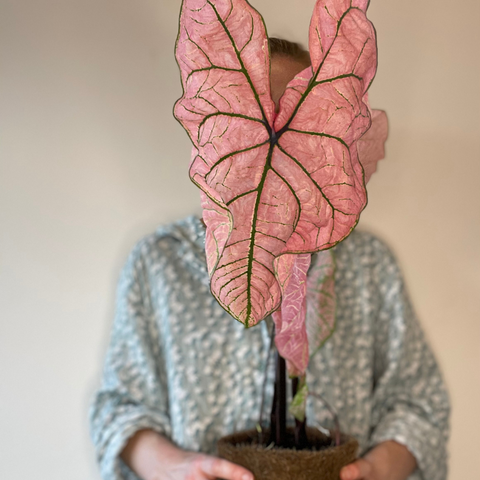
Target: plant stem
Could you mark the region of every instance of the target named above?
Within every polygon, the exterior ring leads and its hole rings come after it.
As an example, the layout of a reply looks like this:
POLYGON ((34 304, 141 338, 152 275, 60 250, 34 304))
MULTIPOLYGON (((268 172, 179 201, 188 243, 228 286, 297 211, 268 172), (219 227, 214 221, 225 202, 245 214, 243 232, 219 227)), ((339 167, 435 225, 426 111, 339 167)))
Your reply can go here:
POLYGON ((260 407, 259 420, 257 425, 258 435, 258 442, 261 446, 264 442, 264 439, 262 422, 265 403, 265 396, 266 388, 268 377, 270 361, 272 351, 274 344, 275 326, 276 325, 272 324, 272 330, 270 334, 270 339, 267 354, 263 384, 262 391, 261 403, 260 407))
MULTIPOLYGON (((295 427, 294 431, 295 449, 299 450, 306 448, 308 445, 308 441, 306 433, 306 416, 303 421, 301 421, 295 418, 295 427)), ((293 377, 292 380, 292 399, 296 395, 298 388, 299 381, 299 377, 293 377)))
POLYGON ((277 351, 276 356, 276 369, 274 395, 271 418, 271 439, 277 447, 287 447, 286 434, 286 368, 285 359, 280 356, 277 351))

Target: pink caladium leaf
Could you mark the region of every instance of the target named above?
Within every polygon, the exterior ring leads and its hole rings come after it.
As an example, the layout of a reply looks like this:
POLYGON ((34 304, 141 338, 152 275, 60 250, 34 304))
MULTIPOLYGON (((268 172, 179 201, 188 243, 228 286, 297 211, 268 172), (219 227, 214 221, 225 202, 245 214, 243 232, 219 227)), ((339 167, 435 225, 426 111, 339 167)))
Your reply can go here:
POLYGON ((364 170, 365 182, 366 183, 370 180, 371 176, 376 170, 378 161, 385 157, 385 144, 388 134, 388 120, 385 112, 380 110, 372 110, 372 124, 369 130, 362 137, 358 142, 358 153, 364 170))
POLYGON ((365 96, 376 70, 376 44, 374 28, 365 17, 367 0, 317 0, 310 28, 310 51, 312 66, 299 74, 289 83, 280 103, 277 116, 270 92, 268 41, 262 17, 246 0, 183 0, 175 57, 180 67, 184 92, 175 107, 175 115, 188 133, 194 145, 190 177, 203 191, 204 220, 207 226, 206 247, 212 292, 223 307, 246 326, 254 325, 281 306, 280 313, 275 315, 282 347, 292 369, 302 372, 308 353, 305 320, 305 281, 310 253, 331 248, 353 230, 366 203, 364 173, 361 161, 372 166, 378 156, 380 140, 375 138, 362 149, 358 141, 371 126, 371 114, 365 96))
MULTIPOLYGON (((300 387, 292 401, 289 410, 298 420, 303 421, 305 417, 306 400, 308 395, 308 387, 305 381, 305 375, 309 360, 323 345, 334 332, 336 320, 335 269, 335 260, 333 250, 321 251, 311 256, 311 263, 306 280, 305 296, 304 301, 305 309, 303 321, 297 321, 288 339, 276 338, 277 349, 287 355, 287 364, 289 375, 301 377, 300 387), (291 355, 300 350, 304 355, 291 355), (288 344, 289 348, 285 348, 284 342, 288 344)), ((297 255, 298 258, 306 255, 297 255)))
POLYGON ((334 279, 335 267, 334 254, 331 250, 321 251, 314 255, 306 254, 289 254, 283 255, 276 260, 276 270, 282 290, 282 301, 281 308, 272 314, 276 329, 275 342, 279 352, 287 361, 287 367, 290 376, 300 376, 304 375, 309 362, 309 358, 317 352, 334 331, 335 323, 336 301, 334 279))
POLYGON ((309 349, 309 354, 310 358, 321 348, 326 341, 333 333, 335 328, 336 314, 335 271, 335 258, 332 249, 319 252, 313 256, 307 284, 306 299, 307 297, 306 327, 309 349))
POLYGON ((307 275, 311 262, 311 254, 286 254, 277 258, 275 262, 275 268, 282 292, 282 301, 281 308, 273 313, 273 319, 275 323, 275 342, 280 355, 286 359, 289 376, 300 376, 305 372, 309 356, 308 341, 305 320, 307 307, 306 303, 307 281, 307 275))
POLYGON ((201 196, 203 212, 203 219, 206 225, 209 225, 205 241, 206 258, 208 271, 211 276, 220 257, 226 240, 230 232, 231 226, 231 218, 228 209, 220 207, 211 200, 203 191, 201 196))

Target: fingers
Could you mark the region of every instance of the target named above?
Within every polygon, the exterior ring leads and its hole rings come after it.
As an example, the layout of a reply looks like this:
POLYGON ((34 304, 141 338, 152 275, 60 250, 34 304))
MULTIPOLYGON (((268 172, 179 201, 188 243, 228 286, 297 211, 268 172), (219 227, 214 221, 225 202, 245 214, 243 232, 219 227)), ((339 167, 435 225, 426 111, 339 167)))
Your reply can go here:
POLYGON ((340 472, 340 476, 341 480, 368 480, 370 476, 372 468, 370 463, 364 459, 360 458, 354 462, 342 468, 340 472))
POLYGON ((224 479, 227 480, 254 480, 253 474, 243 467, 240 466, 219 458, 208 456, 202 456, 200 462, 200 469, 207 475, 211 477, 224 479))

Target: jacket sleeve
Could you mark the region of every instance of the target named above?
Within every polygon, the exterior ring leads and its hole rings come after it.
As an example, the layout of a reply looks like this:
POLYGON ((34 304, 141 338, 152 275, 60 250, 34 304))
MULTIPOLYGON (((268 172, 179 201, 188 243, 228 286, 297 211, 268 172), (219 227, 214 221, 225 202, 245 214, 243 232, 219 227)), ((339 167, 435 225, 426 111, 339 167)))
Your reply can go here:
POLYGON ((449 432, 449 416, 450 408, 448 394, 436 361, 410 303, 401 273, 393 256, 382 243, 377 249, 383 257, 377 264, 377 277, 382 305, 377 320, 375 336, 375 367, 370 448, 383 441, 394 440, 406 446, 417 460, 418 468, 412 478, 420 478, 424 480, 445 480, 447 476, 447 452, 446 448, 449 432))
POLYGON ((168 404, 167 379, 157 324, 158 320, 152 310, 147 268, 142 253, 149 245, 139 243, 131 254, 123 270, 118 284, 115 317, 110 343, 106 356, 101 387, 96 394, 90 412, 91 435, 95 446, 102 476, 106 480, 120 480, 138 478, 122 461, 119 456, 128 439, 137 431, 145 428, 152 429, 169 437, 171 433, 168 404))

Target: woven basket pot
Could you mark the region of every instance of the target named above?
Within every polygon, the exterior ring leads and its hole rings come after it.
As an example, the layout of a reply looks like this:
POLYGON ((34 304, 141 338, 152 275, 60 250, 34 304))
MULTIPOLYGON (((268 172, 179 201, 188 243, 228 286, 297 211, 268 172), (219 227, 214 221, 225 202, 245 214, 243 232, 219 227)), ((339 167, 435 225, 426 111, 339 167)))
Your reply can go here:
MULTIPOLYGON (((244 467, 253 473, 255 480, 310 480, 316 478, 323 480, 339 480, 339 473, 342 467, 350 463, 356 459, 358 443, 354 438, 346 435, 341 436, 340 446, 331 446, 331 439, 315 428, 307 427, 307 436, 310 449, 298 450, 287 448, 270 448, 258 444, 258 435, 255 429, 235 433, 220 439, 217 445, 220 457, 244 467)), ((293 443, 293 429, 289 428, 287 434, 293 443)), ((267 438, 269 432, 265 431, 267 438)))

